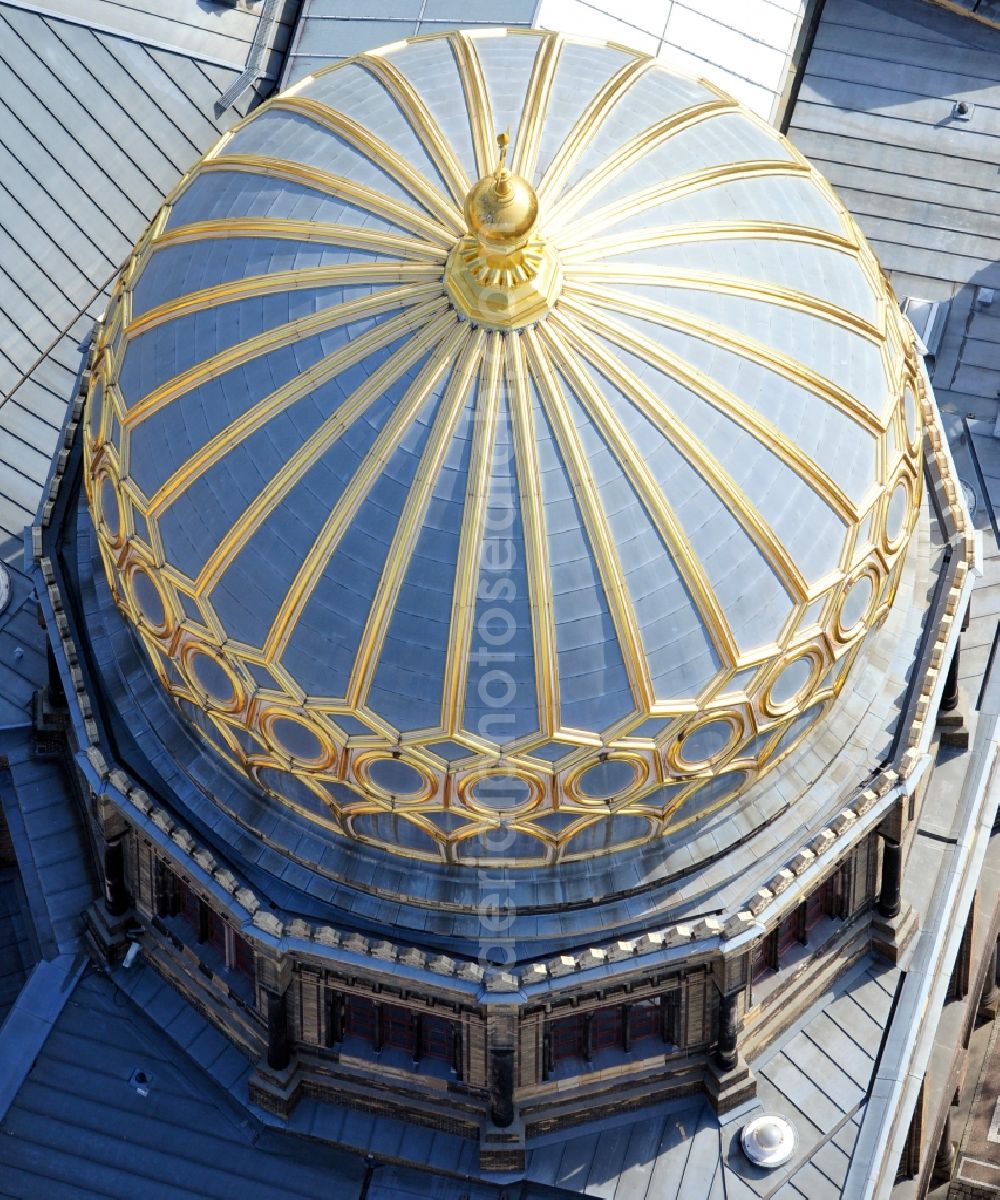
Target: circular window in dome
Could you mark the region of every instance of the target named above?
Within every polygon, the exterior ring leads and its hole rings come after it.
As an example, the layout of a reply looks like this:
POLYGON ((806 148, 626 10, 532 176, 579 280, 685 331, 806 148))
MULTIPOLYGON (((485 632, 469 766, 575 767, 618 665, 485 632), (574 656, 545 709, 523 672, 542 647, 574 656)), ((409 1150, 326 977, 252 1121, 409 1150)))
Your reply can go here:
POLYGON ((695 726, 681 736, 674 745, 671 765, 683 770, 705 767, 715 762, 729 750, 736 741, 742 722, 730 716, 723 718, 710 718, 695 726))
POLYGON ((116 545, 120 543, 123 530, 122 508, 119 493, 112 478, 106 473, 102 473, 99 477, 96 496, 98 519, 107 537, 116 545))
POLYGON ((646 777, 648 770, 644 761, 630 756, 609 755, 595 765, 586 766, 567 781, 571 790, 584 800, 606 801, 616 799, 635 789, 646 777))
POLYGON ((313 768, 329 766, 335 756, 335 748, 314 726, 298 716, 281 713, 277 715, 266 713, 263 722, 266 736, 272 747, 301 766, 313 768))
POLYGON ((820 659, 815 654, 805 653, 794 659, 784 667, 770 685, 765 695, 763 707, 771 715, 776 715, 801 702, 810 690, 818 675, 821 664, 820 659))
POLYGON ((876 594, 875 579, 871 572, 866 572, 853 581, 849 586, 841 601, 836 621, 838 636, 845 638, 856 632, 868 616, 873 606, 876 594))
POLYGON ((433 792, 433 784, 422 772, 412 765, 399 759, 388 756, 367 759, 363 765, 363 773, 367 781, 375 788, 395 798, 416 800, 425 798, 433 792))
POLYGON ((465 805, 475 811, 500 816, 524 812, 537 805, 543 795, 540 783, 533 779, 502 772, 491 772, 467 777, 460 785, 459 791, 465 805))
POLYGON ((195 647, 187 652, 184 657, 185 671, 192 686, 206 704, 229 711, 240 709, 242 702, 241 690, 235 677, 227 666, 210 651, 201 647, 195 647))
POLYGON ((910 506, 910 489, 905 479, 900 479, 895 486, 885 511, 884 531, 886 540, 890 549, 894 549, 898 547, 903 535, 910 506))
POLYGON ((167 605, 160 587, 145 567, 137 566, 130 571, 127 577, 127 586, 141 623, 153 632, 161 636, 168 631, 167 605))

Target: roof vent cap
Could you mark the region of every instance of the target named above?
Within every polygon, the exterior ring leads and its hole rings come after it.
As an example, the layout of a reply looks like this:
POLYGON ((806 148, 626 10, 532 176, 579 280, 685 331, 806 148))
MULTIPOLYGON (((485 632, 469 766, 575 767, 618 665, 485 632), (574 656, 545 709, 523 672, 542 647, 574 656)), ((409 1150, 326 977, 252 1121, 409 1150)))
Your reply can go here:
POLYGON ((744 1127, 740 1135, 742 1148, 746 1156, 754 1165, 768 1169, 774 1169, 786 1163, 792 1156, 795 1146, 795 1133, 791 1124, 780 1116, 772 1114, 764 1114, 755 1118, 744 1127))

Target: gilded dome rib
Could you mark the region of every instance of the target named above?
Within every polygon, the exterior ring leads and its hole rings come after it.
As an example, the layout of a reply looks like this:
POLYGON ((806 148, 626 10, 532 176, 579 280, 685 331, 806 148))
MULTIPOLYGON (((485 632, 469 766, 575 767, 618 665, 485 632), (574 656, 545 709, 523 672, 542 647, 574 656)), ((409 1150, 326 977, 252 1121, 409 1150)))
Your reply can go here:
MULTIPOLYGON (((421 327, 340 404, 337 408, 302 445, 245 509, 206 561, 195 583, 195 593, 201 595, 210 591, 252 535, 285 498, 295 485, 337 439, 387 390, 439 343, 453 326, 452 315, 436 306, 428 315, 434 318, 421 327)), ((386 424, 356 475, 361 483, 370 483, 373 477, 373 465, 391 453, 420 403, 410 404, 406 397, 386 424)), ((353 485, 338 500, 338 504, 349 495, 355 503, 353 485)))
MULTIPOLYGON (((444 323, 448 315, 441 300, 430 300, 416 309, 376 325, 270 393, 210 439, 160 488, 150 509, 154 516, 166 508, 198 478, 250 435, 278 414, 312 393, 315 389, 410 331, 414 324, 441 313, 440 322, 444 323)), ((366 403, 346 408, 342 405, 329 419, 329 428, 340 429, 372 400, 368 397, 366 403)))
MULTIPOLYGON (((611 229, 619 222, 639 216, 661 204, 692 195, 709 188, 750 179, 782 177, 808 178, 811 170, 796 161, 780 160, 756 160, 732 164, 716 165, 700 169, 625 195, 602 208, 596 209, 584 216, 571 219, 565 217, 554 227, 560 231, 568 226, 571 232, 565 241, 567 249, 586 242, 595 231, 611 229)), ((564 214, 563 206, 559 204, 560 215, 564 214)))
POLYGON ((358 63, 378 82, 406 116, 426 152, 442 176, 456 205, 460 209, 472 183, 435 119, 415 88, 387 57, 376 52, 370 52, 356 59, 358 63))
POLYGON ((397 596, 411 558, 435 485, 481 360, 485 336, 483 331, 459 327, 461 348, 438 411, 413 484, 409 491, 376 594, 353 668, 347 694, 348 702, 355 706, 365 704, 373 680, 397 596))
POLYGON ((846 390, 799 361, 741 332, 702 318, 693 318, 667 305, 645 298, 640 301, 622 292, 592 285, 567 288, 567 293, 580 299, 625 315, 637 316, 669 329, 687 334, 711 345, 737 354, 768 369, 821 399, 871 434, 884 433, 885 423, 846 390))
MULTIPOLYGON (((269 662, 279 659, 310 596, 325 568, 330 556, 356 510, 357 506, 374 482, 376 468, 407 429, 442 376, 451 366, 468 332, 454 320, 453 314, 447 313, 424 345, 417 348, 421 353, 437 342, 436 352, 429 358, 405 393, 393 416, 380 433, 364 462, 342 494, 336 499, 311 549, 299 568, 264 642, 264 655, 269 662)), ((410 493, 411 498, 417 486, 415 481, 410 493)), ((419 352, 410 361, 419 361, 419 352)))
POLYGON ((757 410, 664 347, 659 346, 646 337, 603 314, 600 321, 571 298, 566 298, 564 304, 584 325, 653 365, 732 419, 792 470, 825 501, 842 520, 854 522, 861 518, 856 505, 813 459, 792 442, 757 410))
POLYGON ((476 163, 477 175, 481 178, 491 173, 495 166, 496 131, 493 118, 492 106, 481 63, 473 40, 461 31, 448 36, 449 44, 455 59, 463 89, 466 110, 469 117, 476 163))
POLYGON ((158 250, 169 246, 215 239, 260 238, 313 242, 427 262, 444 262, 444 254, 440 247, 419 239, 354 225, 280 218, 255 217, 243 219, 227 218, 191 223, 168 228, 158 235, 151 245, 151 249, 158 250))
MULTIPOLYGON (((735 664, 739 650, 728 619, 676 515, 635 444, 599 390, 580 368, 561 336, 563 330, 577 353, 588 359, 599 371, 602 365, 611 379, 617 375, 624 386, 624 366, 619 364, 620 372, 613 370, 612 361, 603 354, 594 353, 586 334, 569 314, 556 313, 538 336, 547 343, 580 401, 606 439, 623 473, 635 490, 677 567, 720 659, 727 665, 735 664)), ((633 393, 633 400, 650 420, 662 409, 643 402, 633 393)))
POLYGON ((782 222, 741 221, 737 222, 700 222, 645 229, 633 234, 611 235, 576 244, 564 252, 564 260, 574 266, 610 256, 619 257, 647 249, 703 241, 732 241, 741 240, 804 243, 841 252, 856 258, 856 245, 847 238, 808 226, 782 222))
POLYGON ((523 333, 530 369, 537 385, 543 408, 551 424, 571 480, 614 625, 631 686, 634 705, 650 706, 655 699, 647 661, 644 653, 639 623, 623 580, 621 565, 598 492, 565 400, 553 363, 534 330, 530 328, 523 333))
POLYGON ((423 207, 454 233, 464 233, 460 212, 454 203, 445 198, 419 170, 408 163, 399 152, 357 122, 334 109, 324 102, 293 95, 277 97, 269 103, 269 109, 288 111, 331 131, 359 152, 373 164, 388 174, 423 207))
POLYGON ((301 185, 365 209, 391 223, 446 247, 450 246, 451 237, 447 229, 438 221, 359 182, 290 160, 251 154, 234 154, 224 153, 204 162, 202 172, 225 171, 244 172, 301 185))
POLYGON ((511 160, 511 171, 530 180, 534 177, 541 137, 555 74, 563 48, 563 39, 557 34, 551 37, 541 40, 537 49, 531 75, 525 97, 515 145, 511 160))
POLYGON ((732 100, 714 99, 693 105, 669 115, 636 135, 559 198, 557 214, 559 228, 564 228, 574 220, 578 209, 609 182, 666 140, 724 113, 739 112, 738 106, 732 100))
POLYGON ((534 617, 532 625, 539 724, 542 732, 550 736, 562 725, 556 651, 556 635, 548 548, 545 525, 539 464, 536 449, 537 441, 528 387, 528 368, 521 335, 515 332, 507 336, 507 393, 514 439, 515 456, 531 604, 534 617))
MULTIPOLYGON (((809 589, 806 579, 781 541, 724 467, 616 355, 608 352, 605 347, 595 348, 580 324, 569 325, 574 306, 568 303, 561 318, 565 328, 574 329, 575 340, 580 353, 615 383, 643 415, 706 481, 783 584, 786 591, 797 600, 804 600, 809 589)), ((736 642, 728 626, 719 626, 725 659, 734 660, 736 642)), ((667 373, 680 384, 689 386, 684 379, 671 371, 667 373)), ((640 351, 639 357, 655 366, 661 365, 640 351)), ((693 572, 693 578, 700 590, 702 576, 693 572)), ((592 322, 593 332, 599 332, 605 325, 592 322)), ((682 529, 678 529, 682 543, 689 540, 682 529)), ((576 316, 586 323, 586 314, 576 310, 576 316)), ((616 341, 611 328, 607 328, 607 336, 616 341)), ((635 448, 636 459, 641 461, 640 451, 635 448)), ((706 584, 707 594, 711 596, 713 589, 706 584)))
POLYGON ((842 327, 879 346, 883 344, 885 332, 844 308, 802 291, 762 282, 749 277, 738 277, 693 270, 664 268, 640 264, 598 261, 590 263, 581 263, 574 269, 572 290, 607 284, 656 285, 665 291, 670 288, 688 289, 733 296, 752 301, 764 302, 821 319, 842 327))
POLYGON ((503 362, 502 337, 494 330, 488 335, 482 365, 476 408, 473 415, 473 441, 464 504, 463 520, 451 609, 449 642, 443 681, 440 724, 451 736, 461 730, 475 613, 480 561, 490 491, 503 362))
MULTIPOLYGON (((174 319, 212 309, 226 303, 284 293, 294 289, 339 284, 376 284, 387 285, 401 283, 420 284, 432 282, 440 278, 440 267, 432 264, 397 262, 389 261, 378 263, 362 262, 296 269, 246 277, 190 292, 148 310, 131 319, 125 333, 131 338, 174 319)), ((132 407, 140 408, 142 402, 132 407)))
POLYGON ((597 93, 585 109, 554 156, 537 189, 540 207, 544 209, 555 200, 580 157, 613 108, 638 79, 652 66, 652 59, 636 57, 619 68, 597 93))
POLYGON ((361 319, 403 309, 408 311, 410 318, 419 322, 424 312, 433 309, 435 300, 440 300, 440 287, 432 283, 380 291, 361 297, 324 308, 308 317, 299 318, 267 330, 256 336, 227 348, 165 381, 129 408, 124 418, 124 428, 134 429, 169 404, 207 381, 274 351, 297 343, 301 338, 328 331, 361 319))

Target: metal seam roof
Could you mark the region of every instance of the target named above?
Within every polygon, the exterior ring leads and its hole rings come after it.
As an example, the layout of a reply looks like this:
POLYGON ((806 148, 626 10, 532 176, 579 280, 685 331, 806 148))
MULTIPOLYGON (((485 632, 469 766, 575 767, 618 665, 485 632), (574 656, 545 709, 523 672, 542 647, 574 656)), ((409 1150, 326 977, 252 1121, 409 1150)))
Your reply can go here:
POLYGON ((113 33, 36 11, 37 7, 0 3, 0 102, 0 238, 5 286, 0 308, 0 554, 7 558, 18 553, 22 530, 34 514, 79 360, 79 351, 121 262, 173 181, 244 109, 243 104, 218 116, 213 106, 237 73, 113 33))

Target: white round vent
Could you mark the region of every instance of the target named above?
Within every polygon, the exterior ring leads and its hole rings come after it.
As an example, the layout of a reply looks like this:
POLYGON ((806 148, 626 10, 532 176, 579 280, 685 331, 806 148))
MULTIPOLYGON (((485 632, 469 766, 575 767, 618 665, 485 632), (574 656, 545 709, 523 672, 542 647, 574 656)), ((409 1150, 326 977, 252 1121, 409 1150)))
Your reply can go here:
POLYGON ((754 1165, 768 1169, 776 1168, 786 1163, 793 1155, 795 1144, 795 1133, 790 1123, 782 1117, 771 1114, 764 1114, 749 1122, 743 1129, 741 1135, 741 1145, 746 1156, 754 1165))

